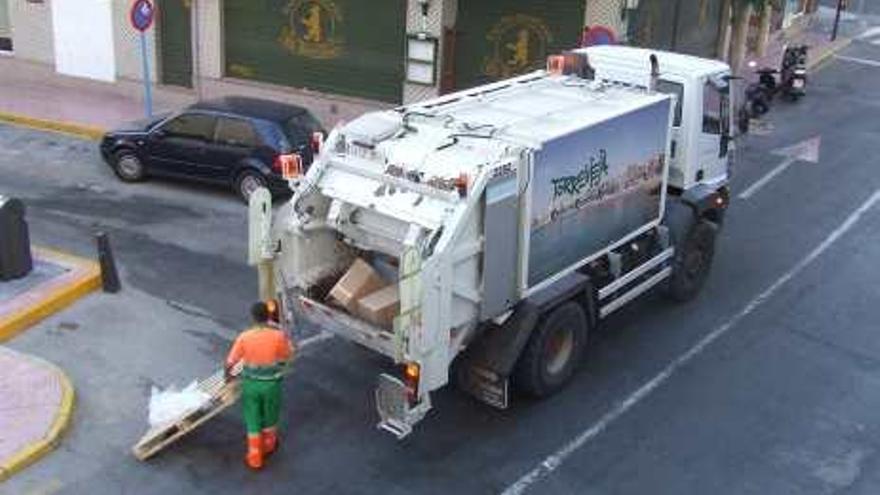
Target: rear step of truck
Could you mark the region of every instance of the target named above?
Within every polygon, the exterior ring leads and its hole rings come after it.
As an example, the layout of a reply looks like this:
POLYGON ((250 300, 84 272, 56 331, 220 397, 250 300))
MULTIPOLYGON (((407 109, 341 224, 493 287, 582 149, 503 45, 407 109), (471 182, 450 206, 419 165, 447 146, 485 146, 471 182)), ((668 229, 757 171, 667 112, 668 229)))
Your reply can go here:
POLYGON ((380 417, 379 428, 395 435, 397 439, 401 439, 411 434, 413 425, 419 422, 431 407, 429 394, 424 395, 419 402, 413 406, 410 403, 409 391, 404 383, 396 377, 383 373, 379 378, 379 382, 375 392, 376 407, 380 417))

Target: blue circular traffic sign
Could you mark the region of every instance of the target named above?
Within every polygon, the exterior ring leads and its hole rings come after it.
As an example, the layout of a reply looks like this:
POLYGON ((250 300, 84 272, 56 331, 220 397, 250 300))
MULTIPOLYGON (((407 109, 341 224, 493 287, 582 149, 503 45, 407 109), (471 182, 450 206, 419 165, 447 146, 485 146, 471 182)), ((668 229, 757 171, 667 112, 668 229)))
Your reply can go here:
POLYGON ((149 0, 135 0, 132 5, 130 13, 130 21, 133 28, 141 32, 148 30, 153 25, 155 10, 153 3, 149 0))

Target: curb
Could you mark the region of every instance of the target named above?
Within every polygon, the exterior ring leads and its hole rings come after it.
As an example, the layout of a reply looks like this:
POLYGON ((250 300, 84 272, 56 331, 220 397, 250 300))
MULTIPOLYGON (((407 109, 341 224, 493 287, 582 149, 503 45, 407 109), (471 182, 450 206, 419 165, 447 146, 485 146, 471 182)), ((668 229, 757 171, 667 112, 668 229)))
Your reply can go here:
POLYGON ((104 129, 98 127, 75 123, 38 118, 10 112, 0 111, 0 122, 3 122, 23 127, 40 130, 55 132, 91 140, 100 140, 106 132, 104 129))
POLYGON ((817 68, 838 52, 846 48, 851 44, 852 40, 848 38, 842 38, 829 44, 824 52, 818 56, 809 60, 807 64, 808 70, 813 70, 817 68))
POLYGON ((7 480, 13 475, 45 456, 60 445, 61 438, 71 423, 75 406, 75 390, 69 378, 65 372, 54 364, 31 355, 26 355, 28 359, 42 362, 47 366, 53 368, 57 376, 59 384, 62 390, 62 397, 54 420, 44 437, 30 444, 14 454, 0 465, 0 482, 7 480))
MULTIPOLYGON (((101 274, 99 265, 95 262, 50 249, 35 247, 34 251, 35 257, 67 268, 71 271, 55 280, 51 280, 25 293, 27 295, 35 291, 45 291, 43 295, 36 300, 28 299, 24 306, 4 315, 0 313, 0 342, 8 340, 17 334, 47 317, 63 309, 79 299, 101 287, 101 274)), ((14 307, 17 297, 10 302, 14 307)))

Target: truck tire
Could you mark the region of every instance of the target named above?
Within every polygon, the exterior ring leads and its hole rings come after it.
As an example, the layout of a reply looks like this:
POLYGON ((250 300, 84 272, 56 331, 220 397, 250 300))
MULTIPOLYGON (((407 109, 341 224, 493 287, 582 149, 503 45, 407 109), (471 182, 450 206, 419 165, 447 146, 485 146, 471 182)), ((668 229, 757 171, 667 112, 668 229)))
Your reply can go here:
POLYGON ((681 242, 676 242, 671 274, 668 286, 668 295, 675 301, 684 302, 692 299, 699 293, 710 271, 714 254, 714 247, 717 230, 716 224, 704 219, 699 219, 692 222, 681 242))
POLYGON ((572 376, 582 356, 588 333, 588 320, 581 305, 576 302, 570 301, 558 306, 542 317, 533 331, 524 350, 517 363, 514 372, 514 382, 520 390, 534 397, 546 397, 560 390, 572 376))

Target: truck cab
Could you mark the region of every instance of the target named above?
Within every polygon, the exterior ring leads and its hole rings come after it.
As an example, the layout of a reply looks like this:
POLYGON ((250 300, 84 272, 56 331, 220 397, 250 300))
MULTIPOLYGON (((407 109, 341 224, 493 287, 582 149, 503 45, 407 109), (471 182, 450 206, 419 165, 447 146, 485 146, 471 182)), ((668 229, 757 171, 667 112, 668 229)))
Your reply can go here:
POLYGON ((586 54, 598 80, 623 82, 646 87, 651 84, 651 67, 649 60, 652 54, 657 58, 659 69, 655 90, 675 95, 677 100, 674 118, 670 151, 670 171, 669 182, 670 192, 676 195, 689 191, 726 189, 731 140, 731 99, 729 66, 720 61, 705 59, 683 54, 632 47, 605 45, 576 50, 586 54))

